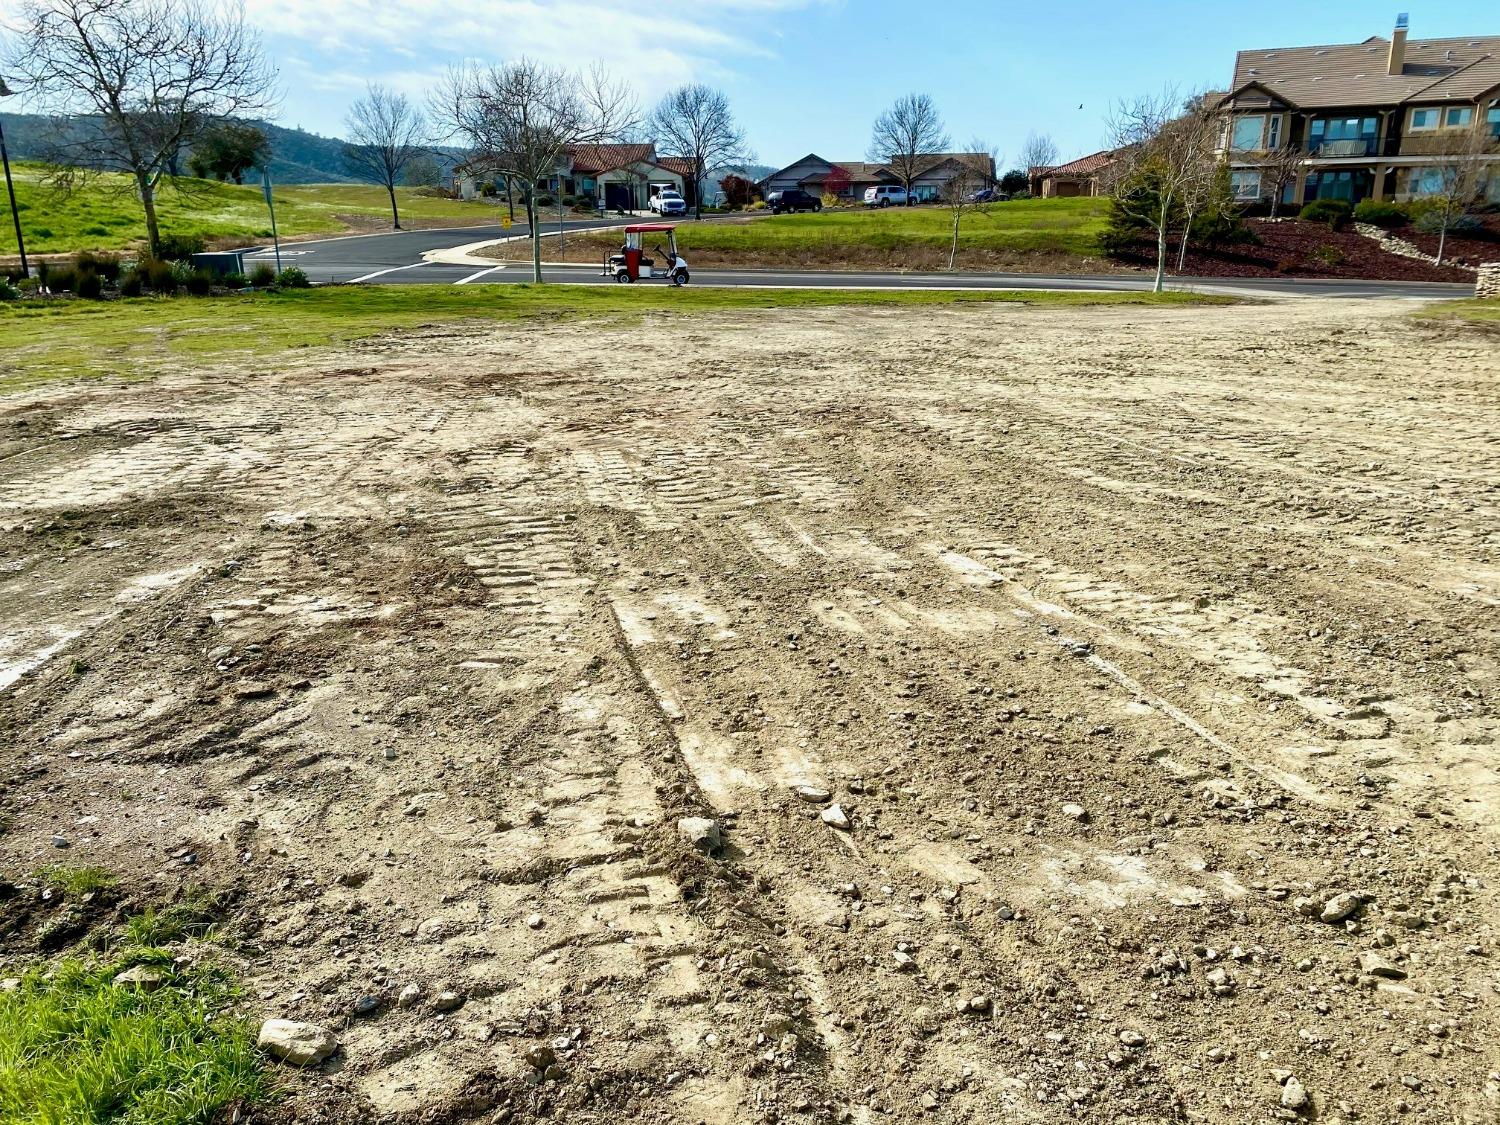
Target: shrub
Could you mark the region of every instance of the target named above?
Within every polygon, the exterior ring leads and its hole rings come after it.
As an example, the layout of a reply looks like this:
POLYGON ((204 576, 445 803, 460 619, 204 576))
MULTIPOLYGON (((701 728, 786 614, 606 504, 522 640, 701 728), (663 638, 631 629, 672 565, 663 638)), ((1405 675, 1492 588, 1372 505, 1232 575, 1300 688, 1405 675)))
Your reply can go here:
POLYGON ((30 233, 34 238, 41 239, 47 239, 53 237, 54 233, 52 228, 43 226, 32 228, 30 233))
POLYGON ((263 262, 255 265, 252 269, 249 276, 249 284, 256 288, 268 288, 276 283, 276 274, 274 268, 268 264, 263 262))
POLYGON ((46 285, 53 292, 72 292, 76 286, 77 274, 73 268, 68 266, 50 268, 46 274, 46 285))
POLYGON ((101 297, 103 288, 103 281, 98 274, 91 271, 82 271, 77 274, 75 286, 75 293, 81 298, 92 300, 96 300, 101 297))
POLYGON ((143 293, 145 286, 145 282, 140 269, 136 268, 125 274, 119 282, 119 290, 122 297, 140 297, 143 293))
POLYGON ((1335 246, 1325 244, 1317 247, 1310 252, 1310 258, 1319 264, 1329 268, 1337 266, 1343 262, 1344 256, 1343 252, 1335 246))
POLYGON ((1359 202, 1353 212, 1353 218, 1358 222, 1372 225, 1386 229, 1393 229, 1408 223, 1409 215, 1407 209, 1400 204, 1371 199, 1359 202))
POLYGON ((276 280, 277 285, 283 288, 294 289, 304 289, 310 286, 309 280, 304 272, 299 267, 291 266, 282 270, 276 280))
POLYGON ((580 201, 580 196, 569 194, 563 196, 561 200, 563 206, 570 208, 577 206, 580 201))
POLYGON ((835 194, 828 192, 824 192, 821 196, 821 203, 824 208, 833 208, 838 206, 840 202, 840 198, 835 194))
POLYGON ((184 286, 192 296, 207 296, 211 291, 215 281, 215 275, 209 270, 200 268, 191 270, 184 281, 184 286))
POLYGON ((534 205, 538 207, 549 207, 553 205, 554 201, 553 195, 543 193, 534 198, 534 205))
POLYGON ((79 273, 92 272, 109 281, 114 282, 119 278, 122 268, 120 259, 117 255, 93 252, 85 250, 75 255, 74 266, 79 273))
POLYGON ((756 200, 750 204, 748 209, 753 210, 764 210, 767 206, 766 202, 763 200, 756 200))
POLYGON ((156 259, 147 259, 138 266, 137 272, 141 274, 146 287, 158 293, 169 295, 175 294, 180 286, 172 263, 156 259))
MULTIPOLYGON (((1447 231, 1449 235, 1471 236, 1483 233, 1486 229, 1483 222, 1478 217, 1470 215, 1455 215, 1448 220, 1447 231)), ((1443 230, 1443 216, 1441 208, 1425 210, 1417 219, 1415 225, 1418 230, 1424 233, 1437 234, 1443 230)))
POLYGON ((9 278, 4 278, 0 280, 0 302, 5 302, 17 300, 21 297, 21 292, 16 286, 12 284, 9 278))
POLYGON ((1352 215, 1352 209, 1346 201, 1328 199, 1330 200, 1315 200, 1302 208, 1298 218, 1304 221, 1324 223, 1334 230, 1339 230, 1347 225, 1352 215))
POLYGON ((160 243, 156 256, 164 260, 173 261, 189 261, 193 255, 204 251, 205 243, 201 236, 187 235, 163 235, 160 239, 160 243))
POLYGON ((233 290, 240 290, 247 287, 248 281, 245 275, 241 273, 234 272, 223 275, 220 279, 220 283, 226 288, 233 290))

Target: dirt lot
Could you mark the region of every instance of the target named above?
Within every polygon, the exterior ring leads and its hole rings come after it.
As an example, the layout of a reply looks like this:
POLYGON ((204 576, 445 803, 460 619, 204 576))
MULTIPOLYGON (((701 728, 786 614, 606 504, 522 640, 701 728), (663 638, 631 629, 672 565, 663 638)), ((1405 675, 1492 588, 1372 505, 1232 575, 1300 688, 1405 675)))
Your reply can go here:
POLYGON ((1167 1121, 1495 1121, 1500 1109, 1496 709, 1500 592, 1500 336, 1406 320, 1407 304, 1314 302, 1226 308, 763 310, 621 328, 511 326, 419 332, 263 369, 46 389, 0 400, 0 763, 5 808, 0 870, 24 886, 1 906, 3 969, 32 956, 57 908, 25 892, 25 874, 44 862, 101 863, 158 901, 199 882, 224 891, 249 1014, 322 1022, 342 1039, 332 1063, 297 1075, 272 1121, 862 1122, 1167 1121), (725 847, 703 856, 682 835, 681 817, 716 819, 725 847))

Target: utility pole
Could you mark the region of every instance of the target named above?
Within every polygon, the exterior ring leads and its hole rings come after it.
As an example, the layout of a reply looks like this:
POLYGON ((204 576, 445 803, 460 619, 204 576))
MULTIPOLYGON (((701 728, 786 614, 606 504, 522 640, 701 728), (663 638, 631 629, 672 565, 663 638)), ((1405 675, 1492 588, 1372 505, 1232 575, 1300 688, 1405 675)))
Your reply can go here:
POLYGON ((282 264, 272 190, 272 185, 269 167, 262 167, 262 181, 263 193, 267 203, 270 215, 278 276, 282 271, 282 264))
MULTIPOLYGON (((3 163, 5 179, 18 247, 22 277, 30 276, 17 204, 3 131, 3 123, 0 123, 0 163, 3 163)), ((9 97, 14 93, 0 77, 0 97, 9 97)))

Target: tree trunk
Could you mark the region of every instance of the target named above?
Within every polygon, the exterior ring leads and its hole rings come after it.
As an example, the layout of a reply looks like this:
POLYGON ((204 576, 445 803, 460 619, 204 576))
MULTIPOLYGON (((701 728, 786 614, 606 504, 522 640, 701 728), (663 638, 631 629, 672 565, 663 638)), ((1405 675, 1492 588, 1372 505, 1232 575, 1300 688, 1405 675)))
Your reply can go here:
POLYGON ((948 265, 948 271, 953 272, 955 266, 961 216, 961 212, 955 211, 952 224, 952 236, 950 248, 950 257, 948 265))
POLYGON ((531 233, 533 272, 533 283, 542 285, 541 260, 541 233, 537 226, 533 223, 531 233))
POLYGON ((1190 237, 1192 216, 1188 214, 1181 241, 1179 252, 1177 268, 1180 274, 1185 270, 1185 261, 1190 237))
POLYGON ((154 258, 158 255, 161 243, 154 196, 154 186, 148 174, 138 171, 136 177, 144 211, 150 256, 154 258))
POLYGON ((387 183, 393 218, 393 229, 398 230, 402 229, 400 225, 398 212, 396 195, 393 181, 387 183))
POLYGON ((1153 292, 1160 293, 1164 291, 1165 266, 1168 253, 1166 223, 1164 218, 1157 228, 1158 239, 1157 254, 1157 264, 1153 292))
POLYGON ((1436 257, 1436 265, 1441 266, 1444 258, 1446 238, 1449 222, 1445 215, 1444 220, 1440 229, 1440 234, 1436 257))
POLYGON ((508 216, 513 224, 515 215, 514 206, 514 196, 512 178, 507 175, 504 179, 508 210, 508 216))

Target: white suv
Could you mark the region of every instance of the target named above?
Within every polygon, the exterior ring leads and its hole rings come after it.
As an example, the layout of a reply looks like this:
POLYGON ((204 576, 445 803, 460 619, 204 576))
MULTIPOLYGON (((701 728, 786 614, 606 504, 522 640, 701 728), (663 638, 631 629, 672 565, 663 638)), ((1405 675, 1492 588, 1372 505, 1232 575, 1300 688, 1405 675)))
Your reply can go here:
POLYGON ((865 207, 888 207, 893 205, 902 206, 908 204, 908 195, 904 188, 892 186, 877 186, 866 189, 863 200, 865 207))

